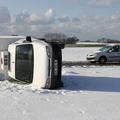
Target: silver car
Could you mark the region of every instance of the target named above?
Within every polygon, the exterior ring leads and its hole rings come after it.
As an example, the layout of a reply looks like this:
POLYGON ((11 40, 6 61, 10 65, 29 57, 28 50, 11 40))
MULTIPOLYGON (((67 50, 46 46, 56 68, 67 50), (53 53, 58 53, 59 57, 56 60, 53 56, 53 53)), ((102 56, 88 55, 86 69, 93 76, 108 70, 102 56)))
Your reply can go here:
POLYGON ((103 64, 107 62, 120 62, 120 44, 110 44, 108 45, 107 45, 99 49, 99 50, 87 55, 86 59, 91 62, 100 62, 98 63, 103 64))

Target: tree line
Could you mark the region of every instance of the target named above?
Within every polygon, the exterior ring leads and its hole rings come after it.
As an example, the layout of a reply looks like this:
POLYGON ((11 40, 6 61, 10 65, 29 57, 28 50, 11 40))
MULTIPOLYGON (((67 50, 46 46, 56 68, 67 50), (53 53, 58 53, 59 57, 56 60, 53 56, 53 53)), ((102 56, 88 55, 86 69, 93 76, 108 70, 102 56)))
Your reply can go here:
POLYGON ((44 36, 44 38, 48 41, 52 41, 50 40, 55 41, 64 42, 66 44, 74 44, 80 40, 75 36, 67 37, 65 34, 61 33, 46 33, 44 36))

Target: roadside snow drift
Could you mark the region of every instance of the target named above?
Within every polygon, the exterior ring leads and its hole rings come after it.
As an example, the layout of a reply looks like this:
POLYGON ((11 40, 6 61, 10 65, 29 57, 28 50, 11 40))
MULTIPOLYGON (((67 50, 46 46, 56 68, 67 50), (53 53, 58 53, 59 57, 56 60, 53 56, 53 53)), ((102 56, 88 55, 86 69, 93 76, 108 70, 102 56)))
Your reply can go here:
MULTIPOLYGON (((0 74, 0 120, 119 120, 120 118, 120 109, 119 111, 120 105, 120 66, 87 66, 83 65, 85 66, 73 66, 69 67, 63 66, 62 75, 62 79, 64 83, 64 87, 60 89, 56 90, 38 89, 33 89, 31 85, 27 85, 15 83, 11 82, 7 80, 4 80, 4 75, 1 71, 0 74)), ((75 57, 75 56, 80 54, 80 55, 84 53, 83 51, 75 53, 74 52, 75 51, 69 50, 73 52, 70 52, 64 54, 70 54, 68 55, 72 57, 71 58, 70 60, 78 60, 79 56, 75 57)), ((68 60, 70 59, 64 58, 62 58, 68 60)))
POLYGON ((120 77, 119 72, 120 66, 106 66, 108 67, 102 66, 83 66, 77 67, 73 66, 71 67, 67 67, 63 66, 63 73, 62 79, 64 83, 64 87, 58 90, 53 90, 39 89, 41 90, 32 89, 31 85, 23 85, 15 83, 12 83, 6 80, 0 82, 0 104, 1 108, 0 113, 0 119, 3 120, 9 120, 7 119, 14 120, 34 120, 32 119, 39 120, 74 120, 81 120, 79 119, 86 120, 107 120, 105 119, 114 120, 118 120, 120 117, 120 113, 119 109, 120 105, 120 93, 119 95, 120 89, 120 77))

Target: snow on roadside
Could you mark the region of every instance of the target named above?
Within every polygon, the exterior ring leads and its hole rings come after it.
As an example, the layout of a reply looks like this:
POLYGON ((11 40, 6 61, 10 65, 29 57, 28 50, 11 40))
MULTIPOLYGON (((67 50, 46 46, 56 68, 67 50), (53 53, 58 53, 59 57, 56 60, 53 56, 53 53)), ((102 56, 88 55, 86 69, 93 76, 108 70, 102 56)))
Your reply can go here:
POLYGON ((79 66, 65 67, 64 65, 63 69, 63 73, 62 79, 64 82, 64 87, 58 90, 48 90, 42 89, 38 90, 32 89, 30 85, 26 85, 14 84, 6 80, 0 82, 0 107, 1 105, 0 114, 0 119, 3 120, 9 120, 7 119, 14 120, 34 120, 32 119, 39 120, 73 120, 81 120, 79 119, 86 120, 100 120, 98 119, 105 120, 107 119, 112 120, 118 120, 120 117, 120 110, 119 112, 120 104, 120 93, 119 95, 120 89, 120 83, 119 76, 120 78, 119 71, 120 67, 118 66, 105 67, 103 66, 79 66))
POLYGON ((120 66, 81 66, 75 67, 77 66, 71 66, 73 67, 69 67, 69 69, 66 67, 64 67, 63 72, 63 78, 65 85, 66 89, 81 91, 81 90, 88 91, 97 91, 114 92, 120 92, 120 73, 119 75, 120 66))
POLYGON ((63 73, 62 79, 64 83, 64 87, 58 90, 48 90, 42 89, 38 90, 32 89, 30 85, 26 85, 14 84, 6 80, 4 81, 0 81, 0 107, 1 105, 0 114, 0 119, 3 120, 9 120, 7 119, 14 120, 34 120, 32 119, 39 120, 73 120, 81 120, 79 119, 86 120, 100 120, 98 119, 105 120, 107 119, 112 120, 118 120, 120 116, 120 110, 119 112, 120 102, 120 93, 119 95, 120 89, 120 81, 118 77, 120 76, 118 71, 120 68, 119 66, 104 67, 98 66, 99 67, 91 66, 92 67, 86 66, 82 66, 74 67, 76 66, 69 67, 65 67, 64 65, 62 75, 63 73))
POLYGON ((90 47, 91 48, 87 47, 83 48, 77 47, 73 48, 75 47, 71 48, 67 47, 68 48, 64 48, 62 52, 63 57, 63 61, 86 61, 86 57, 87 55, 88 54, 99 49, 99 47, 92 47, 94 48, 90 47))
MULTIPOLYGON (((83 65, 85 66, 73 66, 69 67, 63 66, 62 75, 62 79, 64 83, 64 87, 60 89, 56 90, 52 90, 42 89, 37 90, 32 88, 31 85, 23 85, 10 82, 6 80, 3 81, 4 77, 3 73, 0 74, 0 88, 0 119, 3 120, 119 120, 120 116, 120 76, 119 72, 120 70, 120 66, 87 66, 83 65)), ((79 55, 81 55, 80 59, 81 58, 88 52, 83 52, 84 48, 79 51, 79 49, 70 49, 64 52, 63 53, 63 60, 79 60, 79 55)), ((87 47, 86 51, 91 51, 87 47)))

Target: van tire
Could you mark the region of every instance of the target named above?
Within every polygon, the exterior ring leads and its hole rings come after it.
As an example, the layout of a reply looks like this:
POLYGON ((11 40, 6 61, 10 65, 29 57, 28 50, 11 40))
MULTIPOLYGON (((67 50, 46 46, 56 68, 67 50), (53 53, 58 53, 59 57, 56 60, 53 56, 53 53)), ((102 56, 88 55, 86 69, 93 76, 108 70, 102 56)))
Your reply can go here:
POLYGON ((99 59, 99 63, 102 64, 106 64, 107 60, 108 59, 104 56, 101 56, 99 59))

